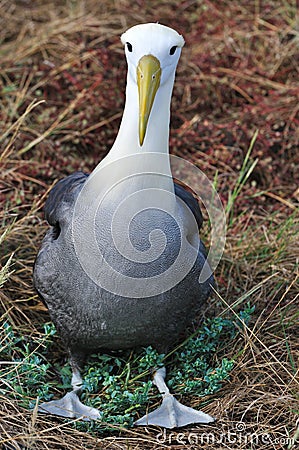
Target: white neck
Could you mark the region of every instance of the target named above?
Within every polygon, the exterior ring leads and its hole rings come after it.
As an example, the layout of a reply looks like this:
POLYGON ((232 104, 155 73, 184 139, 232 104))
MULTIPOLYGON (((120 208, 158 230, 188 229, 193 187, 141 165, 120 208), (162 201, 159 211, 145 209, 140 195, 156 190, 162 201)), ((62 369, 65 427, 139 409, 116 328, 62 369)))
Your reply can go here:
POLYGON ((141 152, 151 152, 168 153, 169 149, 169 133, 170 111, 170 104, 174 79, 174 75, 158 89, 149 120, 144 142, 141 148, 139 144, 138 125, 138 113, 139 109, 138 96, 138 88, 128 73, 127 79, 126 100, 123 116, 119 131, 115 141, 109 153, 109 159, 114 159, 119 157, 141 152))
POLYGON ((127 81, 126 100, 123 116, 118 134, 114 143, 108 155, 98 164, 93 173, 101 173, 100 177, 95 177, 95 183, 92 183, 95 191, 106 189, 126 177, 134 177, 130 188, 135 190, 151 188, 168 190, 173 193, 174 188, 171 174, 169 158, 169 136, 170 104, 174 79, 174 73, 164 84, 160 86, 157 92, 149 119, 143 146, 139 146, 138 122, 139 116, 138 89, 128 73, 127 81), (153 175, 141 176, 149 172, 153 175), (136 178, 135 173, 142 175, 136 178))

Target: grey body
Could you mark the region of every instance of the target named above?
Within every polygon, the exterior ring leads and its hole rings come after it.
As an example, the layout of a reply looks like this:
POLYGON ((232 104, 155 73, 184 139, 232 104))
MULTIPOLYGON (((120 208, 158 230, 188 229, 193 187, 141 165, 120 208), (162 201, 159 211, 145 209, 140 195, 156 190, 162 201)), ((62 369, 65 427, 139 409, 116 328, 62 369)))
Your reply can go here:
MULTIPOLYGON (((166 351, 175 341, 179 340, 181 336, 200 310, 210 294, 210 286, 213 282, 212 276, 205 283, 199 284, 198 278, 206 257, 204 246, 200 244, 197 260, 189 274, 173 288, 159 295, 141 298, 129 298, 116 295, 101 288, 83 270, 77 257, 69 235, 73 211, 76 200, 87 178, 82 172, 78 172, 60 181, 54 188, 53 187, 45 206, 46 219, 51 226, 44 239, 35 263, 34 272, 34 284, 39 294, 49 310, 52 319, 66 347, 75 360, 93 351, 104 349, 121 349, 152 345, 159 351, 166 351)), ((202 216, 197 202, 190 193, 180 186, 175 185, 175 192, 192 210, 199 228, 202 223, 202 216)), ((166 265, 168 260, 175 257, 176 249, 176 232, 165 218, 157 216, 159 223, 164 221, 168 235, 172 238, 171 252, 164 255, 164 261, 166 265)), ((109 240, 105 243, 107 255, 109 253, 109 240)), ((99 230, 99 240, 103 235, 103 230, 99 230)), ((130 272, 130 263, 125 269, 130 272)), ((136 235, 137 245, 139 239, 136 235)))

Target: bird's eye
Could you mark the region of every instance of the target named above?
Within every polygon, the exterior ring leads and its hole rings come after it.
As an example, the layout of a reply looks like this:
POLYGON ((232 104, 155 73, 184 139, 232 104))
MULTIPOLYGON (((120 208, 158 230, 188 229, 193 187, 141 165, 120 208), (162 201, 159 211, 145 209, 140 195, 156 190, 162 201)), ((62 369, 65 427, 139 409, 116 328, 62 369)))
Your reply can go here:
POLYGON ((177 46, 173 46, 172 48, 171 46, 169 53, 170 55, 174 55, 175 52, 177 48, 177 46))
POLYGON ((132 52, 133 50, 132 44, 128 42, 126 42, 127 48, 129 52, 132 52))

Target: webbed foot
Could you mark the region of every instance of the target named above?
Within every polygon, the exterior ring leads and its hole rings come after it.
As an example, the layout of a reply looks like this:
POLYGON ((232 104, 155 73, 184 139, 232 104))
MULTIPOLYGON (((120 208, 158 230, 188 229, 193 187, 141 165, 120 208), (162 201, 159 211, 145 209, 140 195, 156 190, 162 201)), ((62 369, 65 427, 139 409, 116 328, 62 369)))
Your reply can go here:
POLYGON ((170 428, 182 427, 189 424, 200 423, 209 423, 214 421, 214 418, 205 413, 186 406, 182 404, 177 400, 176 400, 172 394, 164 395, 161 406, 152 412, 144 416, 135 422, 135 425, 154 425, 172 429, 170 428))
POLYGON ((83 382, 80 373, 79 369, 73 363, 72 384, 73 390, 69 392, 62 398, 58 400, 54 400, 40 404, 38 407, 38 412, 46 414, 50 414, 59 416, 67 418, 80 418, 85 421, 95 420, 100 418, 100 412, 95 408, 84 405, 79 399, 78 395, 81 391, 83 382))
POLYGON ((62 399, 58 400, 54 400, 40 404, 37 410, 41 413, 47 414, 51 414, 68 418, 81 418, 85 421, 95 420, 100 418, 100 414, 98 410, 92 407, 88 407, 81 402, 78 396, 75 391, 73 391, 66 394, 62 399))
POLYGON ((169 428, 183 427, 189 424, 200 423, 209 423, 214 421, 216 419, 205 413, 183 405, 175 399, 173 395, 169 393, 169 390, 166 385, 164 380, 166 373, 165 367, 157 371, 154 377, 154 382, 158 388, 163 398, 161 406, 152 412, 144 416, 135 422, 135 425, 139 426, 154 425, 169 428))

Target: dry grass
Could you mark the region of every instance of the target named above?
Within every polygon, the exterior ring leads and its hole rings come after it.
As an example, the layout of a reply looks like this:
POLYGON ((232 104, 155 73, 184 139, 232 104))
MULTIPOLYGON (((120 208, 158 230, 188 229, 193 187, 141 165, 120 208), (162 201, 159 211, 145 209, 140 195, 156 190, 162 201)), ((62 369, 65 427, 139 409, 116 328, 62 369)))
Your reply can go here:
POLYGON ((291 438, 298 437, 298 360, 299 356, 298 323, 298 175, 299 171, 298 150, 298 95, 298 20, 295 0, 251 1, 154 2, 102 1, 12 1, 0 0, 0 78, 1 106, 0 112, 1 172, 1 234, 5 233, 1 246, 2 267, 12 258, 1 294, 1 315, 9 318, 14 327, 29 336, 38 334, 39 325, 49 318, 32 288, 32 268, 35 256, 46 228, 41 209, 48 191, 56 180, 78 169, 90 171, 111 146, 118 127, 124 98, 125 64, 118 36, 124 29, 138 22, 159 21, 177 29, 185 35, 187 45, 179 67, 173 103, 172 151, 194 162, 212 179, 217 178, 217 188, 225 205, 236 182, 253 133, 257 128, 260 132, 251 157, 260 160, 235 201, 228 231, 226 251, 217 272, 218 290, 211 302, 210 314, 221 314, 237 303, 244 303, 249 299, 256 307, 254 319, 233 347, 227 348, 227 356, 235 358, 236 364, 230 381, 213 397, 206 410, 219 418, 211 427, 196 426, 183 430, 183 437, 176 432, 157 439, 158 429, 116 430, 108 436, 79 432, 69 423, 39 416, 20 407, 18 398, 0 397, 0 442, 4 449, 27 449, 164 448, 189 448, 192 443, 202 448, 263 449, 296 448, 291 438), (240 422, 245 424, 246 430, 238 429, 240 422))

